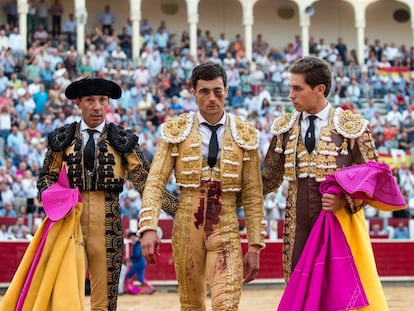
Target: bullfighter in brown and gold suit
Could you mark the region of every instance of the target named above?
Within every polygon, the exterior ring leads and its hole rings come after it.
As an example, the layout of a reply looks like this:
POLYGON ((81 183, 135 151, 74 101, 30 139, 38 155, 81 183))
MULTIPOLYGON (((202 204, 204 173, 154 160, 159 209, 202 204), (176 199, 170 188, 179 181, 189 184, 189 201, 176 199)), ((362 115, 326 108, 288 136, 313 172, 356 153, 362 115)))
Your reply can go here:
MULTIPOLYGON (((60 169, 65 165, 71 188, 78 187, 81 192, 83 203, 81 222, 84 242, 86 265, 88 269, 91 283, 91 310, 116 310, 119 278, 122 261, 123 249, 123 234, 119 204, 119 194, 123 189, 125 178, 129 177, 138 191, 142 193, 149 168, 149 164, 144 157, 138 142, 138 137, 132 132, 112 123, 105 123, 106 110, 109 104, 109 98, 120 98, 121 90, 119 86, 113 82, 102 79, 91 79, 87 78, 74 82, 68 86, 65 92, 66 97, 73 100, 78 105, 82 112, 82 121, 58 128, 48 135, 48 149, 44 165, 38 183, 38 189, 42 192, 58 180, 60 169)), ((178 201, 174 196, 167 193, 161 195, 160 204, 168 211, 176 209, 178 201)))
POLYGON ((291 74, 289 83, 290 89, 289 96, 295 108, 293 113, 285 114, 276 119, 272 126, 273 137, 264 161, 263 182, 264 194, 275 191, 285 179, 288 183, 288 190, 283 238, 283 263, 285 279, 288 281, 297 263, 312 228, 321 210, 335 213, 350 244, 358 269, 365 272, 361 276, 372 310, 385 310, 380 307, 386 303, 376 269, 372 252, 358 251, 358 247, 370 248, 369 237, 366 232, 360 235, 356 235, 357 222, 366 227, 363 209, 367 202, 351 198, 347 195, 321 194, 318 189, 321 182, 341 168, 378 160, 378 157, 368 123, 360 114, 334 107, 327 100, 331 85, 332 77, 329 65, 324 61, 315 57, 305 57, 294 62, 289 69, 291 74), (355 236, 364 237, 359 241, 355 236))
POLYGON ((179 117, 168 121, 162 127, 161 142, 154 158, 144 191, 140 223, 141 242, 143 254, 149 262, 154 263, 158 247, 156 231, 161 204, 162 193, 173 169, 174 169, 177 184, 180 188, 180 202, 175 219, 172 239, 175 269, 178 281, 181 310, 205 310, 205 297, 206 279, 210 287, 213 310, 233 311, 238 309, 243 279, 243 264, 238 219, 236 213, 236 194, 240 191, 242 195, 249 246, 248 251, 244 258, 245 274, 244 283, 254 279, 259 268, 259 252, 264 246, 264 217, 262 187, 258 150, 258 132, 252 126, 224 110, 224 101, 228 91, 226 74, 221 66, 209 62, 195 67, 192 73, 192 92, 198 104, 199 112, 183 114, 179 117))

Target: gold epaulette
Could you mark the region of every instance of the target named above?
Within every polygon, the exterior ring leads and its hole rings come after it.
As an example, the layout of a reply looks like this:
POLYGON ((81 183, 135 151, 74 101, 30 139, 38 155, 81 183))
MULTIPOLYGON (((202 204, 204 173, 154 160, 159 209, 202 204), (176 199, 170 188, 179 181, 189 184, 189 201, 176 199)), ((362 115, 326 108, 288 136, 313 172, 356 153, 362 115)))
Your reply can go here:
POLYGON ((271 128, 271 133, 276 136, 277 136, 286 132, 290 130, 300 113, 296 111, 292 113, 287 113, 282 115, 274 120, 274 121, 271 128))
POLYGON ((361 114, 357 113, 353 113, 352 111, 348 110, 344 110, 341 108, 336 108, 335 111, 333 120, 335 129, 337 130, 339 134, 347 138, 353 139, 359 137, 365 132, 368 125, 368 121, 363 118, 361 114))
POLYGON ((254 128, 252 124, 243 120, 239 117, 233 115, 229 115, 230 123, 231 133, 237 145, 244 149, 249 150, 253 150, 258 148, 259 142, 259 131, 254 128))
POLYGON ((161 125, 161 138, 167 142, 170 143, 176 144, 180 143, 185 140, 190 133, 194 122, 194 111, 189 113, 182 113, 179 117, 167 120, 164 124, 161 125))

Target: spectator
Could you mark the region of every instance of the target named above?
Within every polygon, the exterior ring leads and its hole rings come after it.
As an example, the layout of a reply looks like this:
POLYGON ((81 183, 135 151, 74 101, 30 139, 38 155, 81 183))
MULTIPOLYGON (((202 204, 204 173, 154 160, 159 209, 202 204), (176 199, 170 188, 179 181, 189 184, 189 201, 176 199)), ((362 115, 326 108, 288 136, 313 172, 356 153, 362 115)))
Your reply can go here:
POLYGON ((8 49, 9 47, 9 39, 4 29, 0 29, 0 52, 1 52, 8 49))
POLYGON ((217 46, 220 59, 223 61, 230 46, 230 42, 226 37, 225 33, 220 33, 219 37, 220 38, 216 40, 216 44, 217 46))
POLYGON ((361 90, 359 86, 356 78, 352 78, 351 80, 351 84, 347 87, 346 91, 347 95, 352 103, 358 107, 360 109, 362 108, 361 99, 361 90))
POLYGON ((106 28, 110 34, 112 35, 113 31, 112 25, 116 22, 116 16, 109 10, 111 10, 109 5, 105 5, 104 10, 105 11, 97 15, 96 19, 102 24, 102 31, 103 33, 106 28))
POLYGON ((43 24, 39 24, 37 27, 36 31, 34 32, 33 37, 34 40, 38 40, 40 45, 42 46, 46 44, 48 39, 48 33, 46 29, 43 24))
POLYGON ((40 0, 38 4, 37 5, 37 18, 38 28, 41 24, 43 30, 47 32, 48 30, 48 25, 49 9, 49 5, 44 1, 46 0, 40 0))
POLYGON ((394 231, 393 238, 396 239, 408 239, 409 237, 409 233, 408 228, 403 221, 400 221, 394 231))
POLYGON ((139 238, 135 232, 129 232, 128 237, 131 241, 133 245, 132 250, 132 255, 129 259, 130 262, 128 271, 126 275, 126 285, 127 291, 131 294, 152 294, 155 292, 155 288, 145 279, 145 270, 147 263, 145 259, 142 254, 141 246, 139 238), (133 276, 136 276, 138 280, 144 288, 134 286, 133 281, 133 276))
POLYGON ((251 92, 250 91, 245 99, 243 106, 249 113, 255 113, 258 115, 261 107, 261 103, 260 103, 255 95, 251 92))
POLYGON ((9 47, 10 47, 12 51, 13 57, 18 59, 18 62, 21 64, 23 62, 24 54, 23 46, 24 40, 25 40, 21 34, 20 35, 19 28, 16 26, 12 28, 12 32, 9 36, 9 47))
POLYGON ((264 200, 264 204, 265 218, 267 220, 277 219, 279 218, 279 214, 277 210, 277 204, 276 195, 274 192, 265 196, 264 200))
POLYGON ((54 3, 50 6, 50 11, 52 15, 52 35, 54 39, 56 36, 60 36, 61 32, 61 26, 62 20, 61 18, 64 11, 63 7, 59 1, 60 0, 54 0, 54 3))
POLYGON ((0 137, 3 139, 4 143, 7 142, 7 138, 11 132, 12 124, 12 117, 11 115, 13 110, 13 106, 12 101, 7 99, 3 99, 1 104, 0 107, 0 137))
POLYGON ((243 108, 244 106, 245 98, 242 93, 242 91, 239 87, 236 91, 235 95, 231 98, 231 107, 234 109, 243 108))
POLYGON ((23 133, 19 130, 18 126, 14 125, 12 127, 10 135, 8 135, 6 145, 7 145, 7 149, 8 155, 12 158, 15 165, 17 166, 21 159, 19 153, 20 146, 24 143, 24 138, 23 133))
POLYGON ((4 181, 0 181, 0 207, 2 207, 4 208, 7 203, 9 203, 13 206, 15 202, 15 197, 13 192, 10 187, 11 187, 12 182, 10 183, 4 181))
POLYGON ((0 226, 0 241, 5 241, 9 240, 8 227, 6 223, 1 223, 0 226))
POLYGON ((128 33, 128 30, 126 26, 125 25, 122 29, 122 32, 118 35, 119 45, 128 58, 132 57, 131 56, 132 48, 132 41, 131 37, 128 33))
POLYGON ((66 21, 65 22, 63 26, 62 31, 66 36, 67 41, 69 45, 74 45, 76 48, 76 32, 77 22, 73 13, 70 13, 68 16, 68 20, 66 21))
POLYGON ((381 230, 381 225, 378 223, 374 223, 371 228, 370 235, 371 237, 376 238, 374 237, 379 236, 388 235, 388 232, 386 230, 382 229, 381 230))
POLYGON ((12 52, 11 48, 8 49, 2 53, 2 56, 0 60, 0 66, 3 70, 5 76, 6 76, 9 80, 15 71, 16 65, 16 60, 13 55, 12 52))
POLYGON ((17 0, 9 0, 4 4, 3 9, 6 14, 7 22, 10 26, 10 27, 14 27, 17 26, 18 17, 17 14, 18 14, 17 9, 17 0))
POLYGON ((257 36, 253 43, 253 57, 257 57, 256 56, 261 54, 262 53, 266 53, 269 46, 268 42, 264 40, 262 34, 257 34, 257 36))
POLYGON ((375 100, 372 98, 370 98, 368 102, 368 106, 364 108, 363 114, 364 118, 369 121, 370 120, 371 120, 374 118, 375 114, 378 110, 375 104, 375 100))
POLYGON ((385 104, 385 107, 387 112, 391 111, 393 107, 396 103, 397 99, 395 94, 393 94, 392 90, 387 90, 387 92, 385 96, 384 94, 383 100, 385 104))
POLYGON ((404 150, 400 149, 399 150, 400 143, 397 137, 397 134, 393 134, 391 137, 391 139, 385 142, 385 145, 389 151, 389 154, 391 154, 394 164, 396 165, 399 163, 398 158, 399 157, 401 157, 401 162, 405 163, 406 159, 406 155, 404 150))
POLYGON ((181 105, 183 108, 184 112, 197 111, 198 109, 197 103, 196 102, 192 95, 187 89, 183 89, 180 93, 180 99, 181 105))
POLYGON ((14 209, 13 207, 13 203, 11 202, 4 202, 4 205, 2 209, 0 209, 0 217, 17 217, 17 213, 14 209))
POLYGON ((391 111, 389 111, 386 115, 386 121, 388 121, 391 126, 399 128, 400 127, 402 122, 403 122, 403 118, 401 113, 398 109, 398 105, 396 104, 394 104, 391 111))

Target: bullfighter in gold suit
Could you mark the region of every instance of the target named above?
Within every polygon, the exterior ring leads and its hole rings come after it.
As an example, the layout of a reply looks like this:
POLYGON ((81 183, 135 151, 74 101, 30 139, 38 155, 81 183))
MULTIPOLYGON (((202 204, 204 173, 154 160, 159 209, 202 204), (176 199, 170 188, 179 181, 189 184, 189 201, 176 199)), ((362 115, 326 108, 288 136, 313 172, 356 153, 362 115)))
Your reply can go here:
POLYGON ((213 310, 233 311, 238 309, 243 279, 243 263, 239 231, 239 224, 236 212, 236 194, 240 192, 245 215, 249 247, 244 259, 245 274, 244 283, 254 279, 259 268, 259 252, 264 246, 264 221, 262 185, 258 152, 258 132, 252 126, 224 110, 224 101, 228 91, 226 74, 221 66, 209 62, 195 67, 192 73, 192 93, 195 97, 199 108, 198 112, 186 113, 165 123, 162 128, 161 135, 162 139, 152 164, 144 190, 139 229, 143 254, 150 263, 154 263, 159 246, 156 231, 161 205, 162 193, 173 169, 180 192, 180 201, 174 223, 172 239, 175 269, 178 281, 181 310, 205 310, 205 297, 206 279, 210 287, 213 310), (218 158, 215 164, 211 156, 214 143, 214 132, 209 128, 217 125, 218 158))

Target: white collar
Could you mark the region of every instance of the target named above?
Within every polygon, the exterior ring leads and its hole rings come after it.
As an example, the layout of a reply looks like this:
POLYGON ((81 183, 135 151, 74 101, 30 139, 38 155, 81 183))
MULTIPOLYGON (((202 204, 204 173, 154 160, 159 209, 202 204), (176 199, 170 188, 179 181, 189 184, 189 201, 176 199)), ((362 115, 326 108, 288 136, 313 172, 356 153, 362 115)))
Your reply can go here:
MULTIPOLYGON (((327 102, 327 105, 318 113, 314 115, 317 116, 318 119, 323 120, 325 121, 329 119, 329 114, 330 108, 331 106, 329 102, 327 102)), ((308 118, 311 114, 307 113, 309 112, 304 111, 302 114, 302 120, 304 120, 308 118)))
POLYGON ((88 129, 92 129, 98 131, 100 133, 102 133, 105 125, 105 121, 100 124, 100 125, 95 128, 91 128, 85 123, 83 119, 82 118, 80 126, 80 130, 81 132, 88 129))

